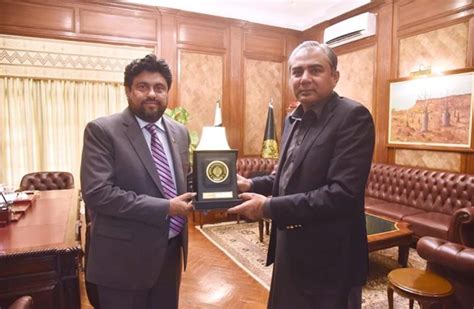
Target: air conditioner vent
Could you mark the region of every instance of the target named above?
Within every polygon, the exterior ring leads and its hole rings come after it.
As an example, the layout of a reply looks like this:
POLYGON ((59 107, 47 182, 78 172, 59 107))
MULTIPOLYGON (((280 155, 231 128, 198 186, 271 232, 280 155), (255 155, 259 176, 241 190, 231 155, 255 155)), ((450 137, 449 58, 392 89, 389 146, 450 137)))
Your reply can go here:
POLYGON ((350 42, 374 35, 375 35, 376 31, 376 15, 372 13, 364 13, 347 19, 340 22, 332 25, 326 28, 324 32, 324 42, 332 47, 338 46, 350 42))
POLYGON ((346 41, 354 37, 358 37, 361 36, 362 32, 362 30, 357 30, 359 31, 356 31, 349 33, 343 35, 330 40, 326 42, 326 44, 331 45, 336 44, 343 41, 346 41))

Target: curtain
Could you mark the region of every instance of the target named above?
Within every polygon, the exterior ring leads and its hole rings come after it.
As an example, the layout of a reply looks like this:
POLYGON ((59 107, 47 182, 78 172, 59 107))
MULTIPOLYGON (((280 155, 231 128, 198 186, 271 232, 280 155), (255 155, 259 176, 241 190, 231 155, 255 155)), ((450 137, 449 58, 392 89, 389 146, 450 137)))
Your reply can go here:
POLYGON ((41 80, 25 78, 1 77, 0 82, 0 182, 17 188, 23 175, 30 172, 41 171, 69 171, 74 175, 75 185, 79 188, 79 175, 83 138, 83 132, 86 124, 93 119, 122 111, 128 105, 122 83, 51 80, 41 80))

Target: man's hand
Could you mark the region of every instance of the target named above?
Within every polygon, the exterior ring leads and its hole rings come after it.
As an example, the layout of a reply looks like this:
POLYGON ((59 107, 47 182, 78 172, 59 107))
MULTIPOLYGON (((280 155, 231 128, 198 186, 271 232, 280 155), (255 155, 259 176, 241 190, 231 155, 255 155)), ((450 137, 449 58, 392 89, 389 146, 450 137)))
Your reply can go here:
POLYGON ((239 192, 247 192, 250 190, 251 186, 251 180, 248 179, 238 174, 237 175, 237 184, 239 192))
POLYGON ((251 220, 257 220, 263 218, 263 206, 265 201, 268 197, 254 193, 243 193, 238 196, 245 202, 229 209, 228 208, 228 213, 233 214, 238 214, 242 215, 251 220))
POLYGON ((183 194, 176 197, 172 199, 170 199, 170 204, 169 211, 168 215, 172 216, 179 215, 186 216, 188 212, 192 210, 193 209, 192 200, 192 198, 197 194, 194 192, 187 192, 183 194))

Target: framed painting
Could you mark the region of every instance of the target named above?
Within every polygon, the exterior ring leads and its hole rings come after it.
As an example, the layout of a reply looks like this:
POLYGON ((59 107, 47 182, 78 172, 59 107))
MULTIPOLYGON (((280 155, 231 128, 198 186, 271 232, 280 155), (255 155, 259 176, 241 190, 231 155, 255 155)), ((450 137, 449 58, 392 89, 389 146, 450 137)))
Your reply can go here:
POLYGON ((388 145, 398 145, 408 148, 437 149, 441 148, 472 149, 472 128, 474 77, 474 68, 448 71, 441 75, 434 75, 426 77, 410 78, 403 78, 390 81, 388 145))

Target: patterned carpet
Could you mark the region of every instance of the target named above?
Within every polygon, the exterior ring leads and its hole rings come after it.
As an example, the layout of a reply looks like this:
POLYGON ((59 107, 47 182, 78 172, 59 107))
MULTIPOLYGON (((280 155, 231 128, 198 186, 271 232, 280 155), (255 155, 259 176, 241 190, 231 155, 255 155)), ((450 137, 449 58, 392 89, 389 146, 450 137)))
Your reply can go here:
MULTIPOLYGON (((269 237, 265 235, 263 243, 259 242, 258 237, 258 223, 239 223, 232 222, 212 225, 206 225, 201 229, 197 227, 203 234, 238 265, 247 272, 261 284, 268 289, 270 284, 271 279, 272 267, 265 267, 266 251, 268 244, 269 237)), ((391 270, 399 267, 397 263, 398 249, 395 248, 388 249, 370 253, 369 257, 370 261, 370 271, 369 280, 363 291, 363 308, 371 309, 388 308, 386 290, 387 275, 391 270)), ((410 267, 424 269, 426 264, 424 260, 419 257, 414 249, 410 249, 409 259, 408 263, 410 267)), ((408 305, 408 300, 400 297, 396 293, 394 296, 395 308, 406 308, 408 305)), ((414 308, 418 308, 417 303, 414 308)))

